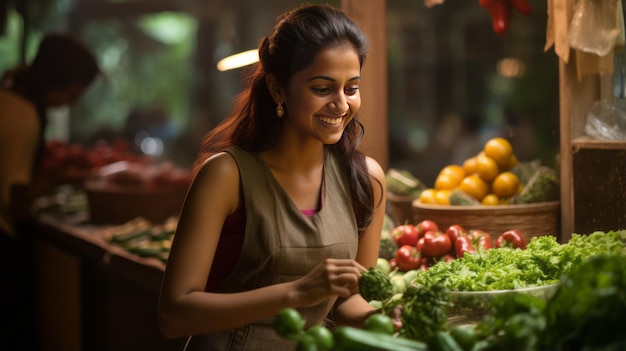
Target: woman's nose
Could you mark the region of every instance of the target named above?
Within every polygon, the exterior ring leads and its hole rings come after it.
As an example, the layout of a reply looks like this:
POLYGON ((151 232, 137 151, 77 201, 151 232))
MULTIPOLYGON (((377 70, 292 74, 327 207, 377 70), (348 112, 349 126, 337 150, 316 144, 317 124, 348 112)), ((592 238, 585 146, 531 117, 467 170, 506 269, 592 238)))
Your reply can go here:
POLYGON ((339 114, 344 114, 349 110, 349 106, 347 102, 347 100, 343 94, 338 94, 337 98, 329 103, 329 107, 332 111, 337 112, 339 112, 339 114))

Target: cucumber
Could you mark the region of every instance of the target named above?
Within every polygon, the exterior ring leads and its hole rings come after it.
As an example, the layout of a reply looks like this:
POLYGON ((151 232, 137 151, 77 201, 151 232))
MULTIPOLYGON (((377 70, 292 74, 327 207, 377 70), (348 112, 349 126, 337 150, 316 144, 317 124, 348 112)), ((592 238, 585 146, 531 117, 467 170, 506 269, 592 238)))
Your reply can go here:
POLYGON ((130 242, 136 240, 140 238, 144 238, 148 239, 150 236, 150 229, 140 229, 138 230, 114 233, 111 237, 109 241, 113 243, 122 244, 130 242))
POLYGON ((450 334, 449 332, 443 331, 439 331, 435 333, 435 334, 429 342, 428 345, 430 350, 435 351, 463 351, 463 349, 450 334))
POLYGON ((346 326, 339 326, 334 330, 335 346, 334 350, 339 351, 428 351, 427 344, 420 342, 400 337, 396 337, 389 335, 346 326))

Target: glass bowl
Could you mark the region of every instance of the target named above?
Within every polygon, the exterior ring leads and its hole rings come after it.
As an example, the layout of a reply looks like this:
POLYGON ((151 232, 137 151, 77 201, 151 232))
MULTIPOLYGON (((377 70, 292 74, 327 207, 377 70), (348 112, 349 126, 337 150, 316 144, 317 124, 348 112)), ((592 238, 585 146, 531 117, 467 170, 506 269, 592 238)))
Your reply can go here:
POLYGON ((550 284, 516 289, 502 290, 480 291, 454 291, 450 292, 452 305, 448 310, 448 326, 464 324, 474 324, 482 320, 485 316, 493 313, 493 299, 497 296, 508 294, 529 294, 547 300, 555 294, 559 287, 560 283, 554 283, 550 284))

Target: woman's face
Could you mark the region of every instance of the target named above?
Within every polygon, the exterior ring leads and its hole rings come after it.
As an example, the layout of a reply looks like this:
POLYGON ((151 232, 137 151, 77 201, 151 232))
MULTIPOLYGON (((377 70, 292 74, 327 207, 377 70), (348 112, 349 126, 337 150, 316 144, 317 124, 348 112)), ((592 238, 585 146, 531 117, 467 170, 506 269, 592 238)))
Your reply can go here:
POLYGON ((343 45, 328 48, 320 52, 305 69, 298 72, 290 79, 285 98, 286 122, 285 126, 308 138, 314 138, 325 144, 333 144, 339 141, 346 126, 352 119, 361 106, 361 99, 359 90, 360 82, 360 64, 357 52, 350 45, 343 45))

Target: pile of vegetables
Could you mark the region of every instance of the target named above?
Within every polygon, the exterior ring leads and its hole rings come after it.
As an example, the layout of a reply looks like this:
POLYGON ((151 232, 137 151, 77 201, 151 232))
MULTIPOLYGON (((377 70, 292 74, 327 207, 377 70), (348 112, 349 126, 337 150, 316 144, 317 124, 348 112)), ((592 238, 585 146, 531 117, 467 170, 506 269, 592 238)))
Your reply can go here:
POLYGON ((499 234, 492 239, 491 235, 485 231, 478 229, 466 229, 460 225, 453 224, 444 229, 440 229, 437 223, 431 220, 425 219, 414 225, 410 223, 401 224, 391 229, 383 229, 380 242, 379 257, 388 260, 391 267, 406 272, 413 270, 427 270, 433 265, 441 261, 447 262, 462 257, 467 253, 472 253, 482 250, 504 247, 525 249, 527 244, 524 233, 517 229, 511 229, 499 234))
POLYGON ((415 278, 415 283, 426 286, 442 282, 451 290, 462 291, 479 291, 511 289, 551 284, 559 280, 561 276, 590 257, 602 253, 608 253, 619 254, 624 248, 626 241, 626 231, 612 231, 608 232, 596 232, 588 235, 574 234, 566 244, 560 244, 554 236, 532 237, 525 250, 506 248, 483 250, 470 254, 466 254, 463 258, 447 262, 439 262, 432 266, 426 271, 419 271, 415 278))
POLYGON ((417 341, 392 335, 394 331, 393 323, 390 317, 379 313, 372 314, 364 323, 362 328, 357 328, 346 326, 339 326, 332 331, 324 326, 316 325, 306 328, 304 320, 296 309, 290 308, 285 308, 275 315, 273 322, 273 328, 279 336, 296 342, 296 351, 325 351, 329 350, 344 351, 424 351, 428 350, 427 345, 417 341))
POLYGON ((170 250, 178 220, 176 217, 171 217, 162 224, 156 224, 149 221, 142 217, 138 217, 120 225, 108 228, 104 236, 107 241, 112 244, 120 247, 131 253, 135 254, 141 257, 156 258, 166 264, 169 257, 170 250))
POLYGON ((626 256, 614 253, 606 253, 590 257, 569 271, 562 277, 560 289, 547 302, 530 295, 504 295, 495 300, 496 314, 487 318, 476 326, 475 330, 481 342, 475 350, 626 350, 626 336, 623 332, 623 327, 626 323, 626 256))
POLYGON ((291 339, 298 340, 298 350, 451 350, 455 351, 472 350, 626 350, 626 337, 621 330, 626 322, 626 230, 582 234, 574 234, 567 244, 559 244, 553 236, 533 237, 525 250, 503 247, 466 254, 463 258, 448 262, 440 261, 426 271, 398 274, 397 270, 386 273, 374 267, 363 273, 359 284, 362 296, 380 311, 369 318, 378 320, 366 322, 362 328, 338 327, 326 334, 333 341, 325 343, 331 348, 322 348, 305 336, 309 332, 302 327, 291 339), (550 283, 559 281, 555 294, 550 297, 541 297, 523 293, 498 295, 493 298, 493 312, 474 324, 455 325, 449 324, 449 307, 453 305, 452 292, 456 290, 512 289, 550 283), (389 283, 395 275, 408 280, 404 290, 389 289, 389 283), (400 308, 403 327, 395 332, 389 318, 400 308))

